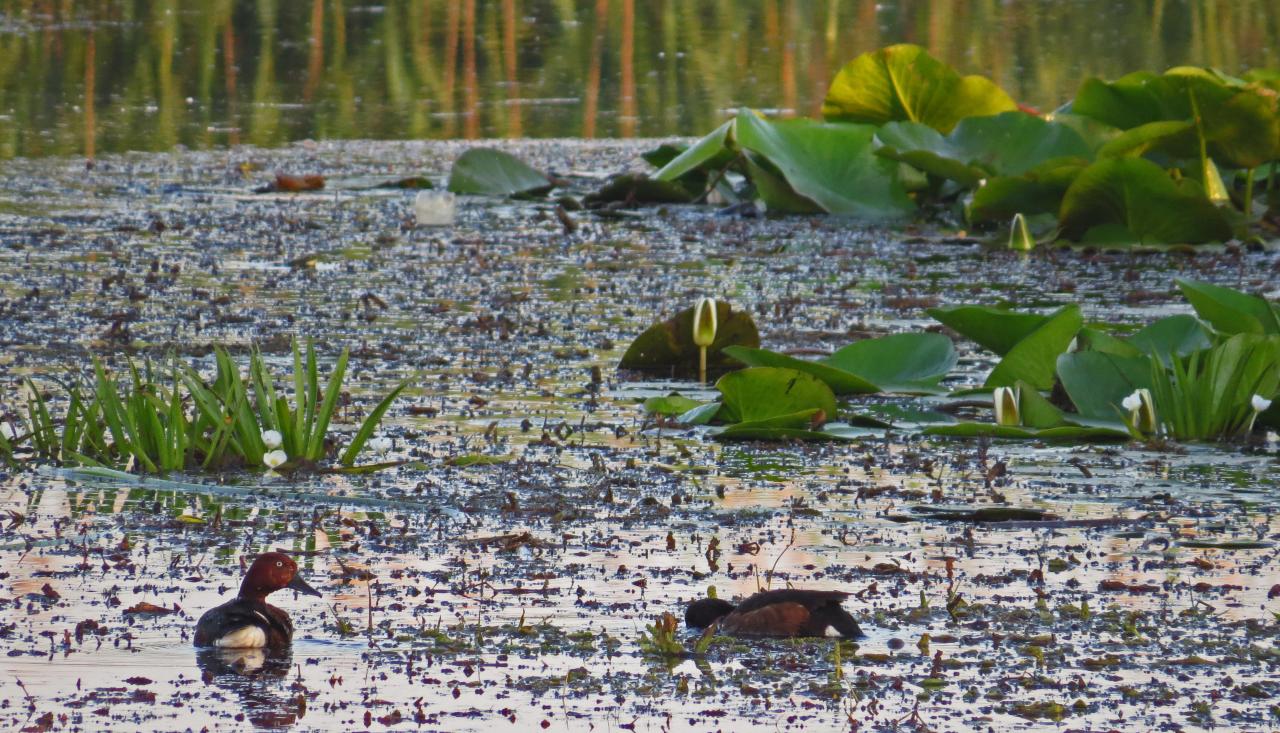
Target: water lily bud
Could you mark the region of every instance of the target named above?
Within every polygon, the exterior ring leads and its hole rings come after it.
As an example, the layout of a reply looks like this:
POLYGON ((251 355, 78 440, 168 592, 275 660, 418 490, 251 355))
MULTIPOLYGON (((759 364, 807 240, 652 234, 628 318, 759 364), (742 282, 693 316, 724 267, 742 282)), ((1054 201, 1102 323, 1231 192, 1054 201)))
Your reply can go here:
POLYGON ((376 437, 369 440, 367 444, 368 448, 374 453, 378 455, 384 455, 390 451, 392 447, 392 442, 389 438, 383 437, 376 437))
POLYGON ((1033 249, 1035 245, 1035 240, 1030 233, 1025 217, 1020 212, 1013 217, 1008 244, 1009 249, 1020 251, 1029 251, 1033 249))
POLYGON ((1251 407, 1257 412, 1261 413, 1269 409, 1273 401, 1260 395, 1256 394, 1251 397, 1251 407))
POLYGON ((282 444, 282 437, 281 433, 275 430, 266 430, 261 432, 261 438, 264 446, 270 450, 278 449, 282 444))
POLYGON ((1158 427, 1154 402, 1150 389, 1141 388, 1135 391, 1139 398, 1139 411, 1135 422, 1138 429, 1145 434, 1154 434, 1158 427))
POLYGON ((707 297, 699 299, 694 311, 693 324, 693 340, 696 345, 703 348, 711 346, 715 339, 718 326, 717 319, 717 307, 714 299, 707 297))
POLYGON ((995 418, 997 425, 1008 426, 1017 426, 1021 425, 1019 404, 1020 400, 1020 389, 1016 387, 997 387, 993 392, 995 418))
POLYGON ((264 465, 271 469, 277 468, 287 462, 288 457, 284 450, 275 449, 264 454, 263 459, 264 465))

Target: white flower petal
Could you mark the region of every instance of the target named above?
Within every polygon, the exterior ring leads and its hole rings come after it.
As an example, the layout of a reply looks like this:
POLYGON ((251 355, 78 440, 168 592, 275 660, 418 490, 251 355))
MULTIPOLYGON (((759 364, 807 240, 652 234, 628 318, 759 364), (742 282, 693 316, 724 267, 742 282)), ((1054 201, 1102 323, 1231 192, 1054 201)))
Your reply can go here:
POLYGON ((1260 395, 1254 394, 1251 400, 1251 405, 1254 410, 1258 412, 1263 412, 1270 408, 1272 400, 1265 398, 1260 395))

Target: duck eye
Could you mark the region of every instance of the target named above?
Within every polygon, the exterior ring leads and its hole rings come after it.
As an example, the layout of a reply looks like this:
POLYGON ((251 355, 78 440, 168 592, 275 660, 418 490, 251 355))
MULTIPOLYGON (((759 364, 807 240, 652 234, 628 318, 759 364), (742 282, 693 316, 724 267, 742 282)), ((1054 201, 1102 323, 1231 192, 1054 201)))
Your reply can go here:
POLYGON ((277 567, 282 567, 283 565, 282 561, 277 561, 276 564, 277 567))

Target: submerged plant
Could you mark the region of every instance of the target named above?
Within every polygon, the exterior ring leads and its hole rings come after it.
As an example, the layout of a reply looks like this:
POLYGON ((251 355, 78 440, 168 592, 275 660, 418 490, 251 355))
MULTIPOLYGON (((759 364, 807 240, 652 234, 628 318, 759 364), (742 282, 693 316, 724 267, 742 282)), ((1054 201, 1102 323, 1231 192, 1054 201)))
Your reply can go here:
POLYGON ((684 646, 677 637, 678 619, 669 612, 665 612, 646 628, 639 641, 640 649, 647 655, 668 659, 674 659, 686 656, 687 652, 684 646))

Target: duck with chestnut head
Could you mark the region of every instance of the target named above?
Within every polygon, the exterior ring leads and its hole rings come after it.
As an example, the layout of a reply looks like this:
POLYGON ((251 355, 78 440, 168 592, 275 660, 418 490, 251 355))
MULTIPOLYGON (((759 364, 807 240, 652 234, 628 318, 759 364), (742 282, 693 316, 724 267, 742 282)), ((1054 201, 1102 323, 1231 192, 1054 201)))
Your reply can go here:
POLYGON ((195 645, 228 648, 288 647, 292 639, 293 625, 286 612, 266 602, 266 596, 278 590, 288 588, 307 595, 320 596, 319 592, 312 587, 299 575, 297 566, 293 559, 283 553, 269 552, 261 555, 253 562, 243 580, 239 593, 235 599, 205 612, 198 621, 194 638, 195 645))
POLYGON ((692 628, 708 628, 715 624, 717 633, 742 637, 825 637, 830 629, 843 638, 856 638, 863 635, 855 619, 840 605, 850 595, 846 592, 793 589, 758 592, 736 605, 720 599, 706 598, 695 601, 687 607, 685 615, 686 625, 692 628))

